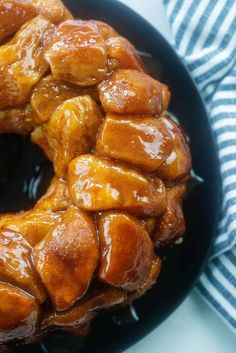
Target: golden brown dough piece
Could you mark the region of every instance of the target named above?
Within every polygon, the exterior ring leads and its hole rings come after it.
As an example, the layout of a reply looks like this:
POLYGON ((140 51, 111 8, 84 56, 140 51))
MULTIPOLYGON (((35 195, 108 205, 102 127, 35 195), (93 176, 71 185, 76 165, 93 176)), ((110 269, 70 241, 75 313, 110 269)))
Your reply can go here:
POLYGON ((11 214, 3 215, 0 219, 0 229, 7 229, 14 232, 20 233, 24 238, 31 246, 35 246, 48 232, 51 228, 55 226, 61 219, 63 213, 61 212, 55 213, 50 210, 46 212, 39 209, 33 209, 28 211, 15 214, 11 214))
MULTIPOLYGON (((66 176, 68 165, 72 159, 82 154, 87 153, 91 150, 95 143, 97 132, 102 120, 103 116, 101 111, 95 102, 88 95, 83 97, 78 97, 68 100, 59 107, 48 122, 41 126, 40 128, 46 139, 47 143, 43 140, 43 144, 38 145, 44 149, 46 147, 46 154, 52 158, 56 175, 62 178, 66 176), (48 144, 49 150, 47 150, 47 146, 48 144)), ((33 137, 34 142, 38 141, 33 137)))
POLYGON ((99 219, 99 231, 101 251, 101 264, 99 270, 99 278, 106 283, 116 287, 120 287, 126 290, 131 291, 138 290, 143 284, 146 281, 151 269, 154 256, 153 244, 145 227, 142 223, 133 217, 125 214, 112 212, 103 214, 99 219))
POLYGON ((167 116, 170 92, 167 86, 149 76, 135 47, 107 24, 99 21, 74 19, 60 0, 0 0, 0 90, 0 133, 30 134, 32 142, 38 145, 52 162, 55 174, 45 194, 36 204, 33 209, 13 214, 0 215, 0 351, 15 344, 27 344, 41 339, 43 335, 56 330, 61 330, 80 335, 87 335, 91 320, 101 311, 121 305, 130 304, 153 286, 160 273, 162 260, 154 253, 154 248, 174 243, 186 231, 182 205, 191 168, 191 158, 187 138, 177 123, 167 116))
POLYGON ((108 71, 112 71, 118 68, 123 69, 132 69, 140 71, 144 71, 144 66, 141 59, 138 54, 134 46, 126 39, 122 37, 118 36, 117 37, 113 37, 107 40, 106 43, 108 50, 108 71))
POLYGON ((156 170, 172 152, 173 148, 173 140, 166 126, 157 118, 149 116, 133 116, 108 114, 101 128, 97 139, 96 152, 101 155, 116 159, 122 160, 148 172, 152 172, 156 170))
POLYGON ((149 235, 153 235, 152 234, 155 229, 157 223, 157 219, 152 217, 148 218, 146 218, 142 220, 144 223, 146 227, 149 234, 149 235))
POLYGON ((0 230, 0 277, 22 288, 30 293, 30 294, 35 296, 40 303, 45 302, 46 296, 44 289, 41 284, 32 265, 30 257, 31 255, 31 247, 22 236, 21 234, 7 229, 0 230))
POLYGON ((0 229, 7 229, 21 234, 28 243, 32 246, 34 246, 40 242, 54 226, 60 222, 63 214, 63 212, 53 212, 50 210, 46 211, 38 209, 33 209, 28 211, 15 214, 5 215, 0 218, 0 229))
POLYGON ((39 308, 34 298, 26 294, 25 292, 6 283, 0 283, 0 342, 2 343, 11 341, 15 339, 19 340, 21 339, 25 339, 32 336, 36 332, 38 316, 39 316, 39 308))
POLYGON ((136 215, 143 216, 155 216, 163 214, 166 209, 166 194, 164 185, 161 180, 158 188, 152 183, 151 179, 147 178, 137 171, 116 162, 90 155, 84 155, 75 159, 70 163, 68 173, 68 183, 70 196, 73 203, 77 206, 89 211, 98 211, 114 209, 128 211, 136 215))
POLYGON ((176 181, 190 175, 191 165, 191 158, 189 146, 186 136, 180 126, 175 123, 171 120, 165 117, 160 119, 160 120, 167 128, 172 137, 173 141, 173 152, 169 155, 161 166, 157 169, 156 174, 160 177, 166 180, 176 181))
POLYGON ((32 18, 38 15, 35 7, 28 1, 24 0, 1 0, 0 3, 0 43, 10 36, 16 33, 20 28, 24 24, 32 18))
POLYGON ((26 23, 11 41, 0 47, 0 109, 3 109, 18 106, 27 103, 30 91, 48 69, 48 65, 43 58, 43 46, 54 30, 54 26, 49 21, 42 17, 40 15, 26 23))
POLYGON ((138 54, 134 46, 126 39, 120 36, 116 36, 108 39, 106 43, 108 50, 108 71, 112 71, 118 68, 123 69, 132 69, 140 71, 144 71, 144 66, 141 59, 138 54))
POLYGON ((158 247, 161 245, 167 245, 174 242, 177 239, 184 235, 186 228, 184 216, 182 206, 183 201, 186 190, 186 184, 180 184, 172 187, 167 188, 167 210, 164 215, 157 219, 157 223, 156 228, 152 237, 156 247, 158 247))
POLYGON ((155 256, 153 259, 152 265, 149 273, 145 281, 144 281, 139 289, 133 292, 129 293, 128 294, 128 302, 132 303, 134 300, 139 298, 144 295, 147 291, 151 289, 152 287, 156 282, 160 274, 162 265, 162 260, 158 257, 155 256))
POLYGON ((76 300, 84 296, 88 288, 99 259, 99 249, 97 236, 92 216, 76 208, 71 206, 65 213, 61 224, 57 226, 34 248, 33 255, 34 264, 57 310, 64 310, 72 306, 76 300))
POLYGON ((45 57, 51 68, 53 74, 56 79, 64 80, 78 85, 85 86, 93 85, 101 81, 107 75, 107 51, 104 40, 96 24, 88 21, 73 20, 69 20, 62 23, 58 28, 54 37, 46 47, 45 53, 45 57))
POLYGON ((101 21, 93 20, 88 21, 91 22, 97 25, 98 28, 104 39, 106 40, 112 37, 115 37, 119 35, 115 30, 115 29, 106 23, 105 23, 101 21))
POLYGON ((31 141, 35 144, 39 146, 43 151, 47 157, 48 159, 52 161, 54 156, 54 153, 50 145, 46 135, 44 126, 43 124, 38 126, 32 131, 31 136, 31 141))
POLYGON ((54 176, 49 187, 47 191, 36 204, 35 209, 38 209, 44 211, 52 211, 54 212, 66 210, 70 205, 69 191, 68 188, 66 181, 62 179, 55 177, 54 176))
POLYGON ((68 19, 74 18, 70 12, 64 5, 62 1, 58 0, 29 0, 35 7, 37 10, 38 14, 39 14, 45 17, 55 24, 58 24, 68 19))
POLYGON ((36 117, 30 105, 31 104, 27 104, 22 107, 14 108, 9 108, 4 110, 0 110, 0 133, 10 133, 8 134, 14 133, 22 135, 26 135, 28 134, 33 130, 36 125, 36 117))
POLYGON ((60 0, 0 0, 0 43, 2 42, 10 36, 13 35, 27 22, 38 15, 41 15, 46 18, 52 23, 57 24, 66 20, 73 18, 72 15, 60 0))
POLYGON ((126 294, 122 291, 114 288, 104 287, 106 288, 92 290, 76 305, 70 309, 63 313, 57 312, 51 312, 46 315, 42 323, 42 330, 46 329, 49 327, 79 327, 94 318, 99 312, 99 310, 107 309, 123 303, 126 298, 126 294))
POLYGON ((100 98, 103 109, 108 113, 129 114, 150 114, 159 115, 168 108, 170 94, 167 86, 151 78, 151 77, 144 73, 133 70, 128 70, 120 69, 115 71, 112 76, 104 80, 98 85, 100 98))
POLYGON ((48 121, 57 108, 68 99, 73 98, 79 96, 89 95, 93 100, 98 101, 98 94, 97 90, 95 86, 86 87, 82 87, 76 86, 67 82, 62 81, 55 79, 53 75, 49 75, 41 79, 34 89, 33 89, 30 101, 32 108, 35 113, 37 122, 40 123, 48 121))

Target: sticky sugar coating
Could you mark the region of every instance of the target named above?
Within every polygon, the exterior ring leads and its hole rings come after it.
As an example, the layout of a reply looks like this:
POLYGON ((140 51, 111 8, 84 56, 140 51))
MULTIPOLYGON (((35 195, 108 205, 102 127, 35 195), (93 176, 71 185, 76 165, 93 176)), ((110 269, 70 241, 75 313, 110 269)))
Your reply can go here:
POLYGON ((0 133, 13 133, 30 136, 32 143, 38 145, 53 164, 55 174, 46 192, 36 203, 32 209, 0 216, 0 346, 14 343, 21 344, 38 340, 48 332, 59 329, 81 335, 87 333, 92 319, 102 311, 130 303, 141 296, 154 285, 161 271, 162 261, 158 255, 160 247, 172 244, 185 233, 185 221, 182 206, 191 167, 191 158, 188 141, 181 127, 168 116, 167 108, 171 97, 170 90, 165 84, 150 77, 135 47, 108 24, 96 20, 86 21, 73 17, 60 0, 9 0, 0 3, 0 133))

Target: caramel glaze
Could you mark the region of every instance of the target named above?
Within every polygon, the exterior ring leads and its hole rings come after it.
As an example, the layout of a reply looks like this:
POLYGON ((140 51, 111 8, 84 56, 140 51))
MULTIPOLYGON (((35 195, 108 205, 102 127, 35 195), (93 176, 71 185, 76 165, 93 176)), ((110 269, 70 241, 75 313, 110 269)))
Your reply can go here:
POLYGON ((73 19, 69 12, 59 0, 10 0, 0 3, 0 106, 0 133, 31 134, 32 142, 37 144, 54 164, 55 175, 47 192, 30 211, 0 216, 0 347, 11 342, 27 343, 39 339, 44 334, 59 328, 82 335, 88 331, 90 321, 101 311, 129 303, 144 294, 156 281, 161 269, 161 259, 156 255, 160 246, 171 244, 185 233, 185 223, 182 206, 191 167, 191 159, 188 142, 182 129, 167 114, 170 92, 167 86, 149 76, 134 46, 126 39, 122 37, 110 26, 102 22, 73 19))
POLYGON ((5 0, 0 2, 0 43, 7 39, 10 36, 16 33, 20 28, 23 25, 28 21, 38 15, 41 15, 48 19, 51 23, 57 24, 68 19, 73 17, 60 0, 5 0))

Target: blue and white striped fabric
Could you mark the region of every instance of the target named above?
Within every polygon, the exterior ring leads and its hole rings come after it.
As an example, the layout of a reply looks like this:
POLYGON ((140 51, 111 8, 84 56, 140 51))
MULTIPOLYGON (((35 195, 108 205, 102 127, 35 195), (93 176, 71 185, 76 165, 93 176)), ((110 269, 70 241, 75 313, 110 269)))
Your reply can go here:
POLYGON ((163 0, 173 35, 173 42, 177 51, 185 63, 196 82, 207 107, 211 124, 217 144, 221 170, 223 194, 222 214, 211 257, 208 265, 197 286, 198 290, 208 302, 235 331, 236 329, 236 0, 163 0))

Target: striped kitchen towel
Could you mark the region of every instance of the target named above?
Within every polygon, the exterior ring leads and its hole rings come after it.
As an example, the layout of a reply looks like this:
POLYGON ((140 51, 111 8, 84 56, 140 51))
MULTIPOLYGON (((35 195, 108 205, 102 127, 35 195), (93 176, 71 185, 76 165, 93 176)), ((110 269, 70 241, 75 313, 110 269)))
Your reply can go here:
POLYGON ((205 102, 218 148, 222 180, 222 189, 223 197, 220 222, 210 260, 206 269, 197 285, 197 290, 225 321, 232 328, 236 331, 236 0, 163 0, 173 35, 173 41, 175 48, 185 63, 194 79, 205 102))

